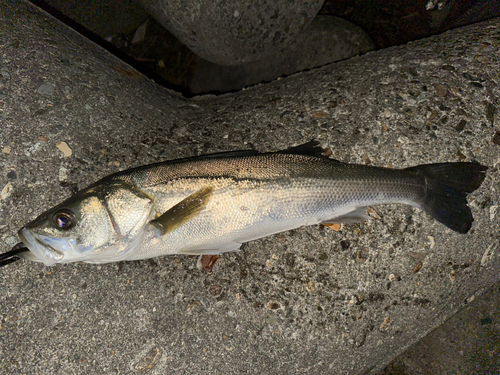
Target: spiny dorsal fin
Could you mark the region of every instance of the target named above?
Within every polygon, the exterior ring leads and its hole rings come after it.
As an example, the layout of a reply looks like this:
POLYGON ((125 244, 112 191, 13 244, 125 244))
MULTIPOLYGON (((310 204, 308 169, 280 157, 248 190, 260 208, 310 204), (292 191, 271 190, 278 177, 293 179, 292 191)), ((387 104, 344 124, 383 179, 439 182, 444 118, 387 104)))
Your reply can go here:
POLYGON ((187 221, 201 211, 206 205, 213 191, 213 187, 206 187, 189 196, 171 208, 159 217, 149 223, 153 225, 160 231, 160 235, 164 235, 172 231, 187 221))

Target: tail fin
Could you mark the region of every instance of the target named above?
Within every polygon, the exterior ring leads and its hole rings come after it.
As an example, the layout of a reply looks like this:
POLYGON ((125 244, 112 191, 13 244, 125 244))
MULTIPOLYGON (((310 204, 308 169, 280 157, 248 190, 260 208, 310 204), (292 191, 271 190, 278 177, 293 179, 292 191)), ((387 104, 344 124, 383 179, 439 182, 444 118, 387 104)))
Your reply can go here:
POLYGON ((482 165, 477 163, 466 162, 462 163, 446 163, 422 165, 406 169, 424 177, 426 189, 420 208, 449 228, 460 233, 467 233, 471 227, 473 220, 474 220, 466 199, 468 194, 476 190, 480 186, 484 179, 488 167, 482 165))

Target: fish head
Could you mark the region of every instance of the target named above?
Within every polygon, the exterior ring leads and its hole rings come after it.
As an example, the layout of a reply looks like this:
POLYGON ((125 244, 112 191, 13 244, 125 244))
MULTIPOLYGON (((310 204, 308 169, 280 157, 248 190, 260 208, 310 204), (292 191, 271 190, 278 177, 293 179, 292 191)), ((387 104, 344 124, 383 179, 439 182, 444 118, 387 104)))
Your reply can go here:
POLYGON ((80 261, 92 263, 102 263, 126 259, 133 247, 138 241, 153 213, 153 203, 151 198, 128 183, 121 181, 105 181, 94 185, 84 190, 44 213, 20 229, 19 236, 24 244, 30 251, 24 258, 30 260, 42 262, 48 266, 58 263, 66 263, 80 261))

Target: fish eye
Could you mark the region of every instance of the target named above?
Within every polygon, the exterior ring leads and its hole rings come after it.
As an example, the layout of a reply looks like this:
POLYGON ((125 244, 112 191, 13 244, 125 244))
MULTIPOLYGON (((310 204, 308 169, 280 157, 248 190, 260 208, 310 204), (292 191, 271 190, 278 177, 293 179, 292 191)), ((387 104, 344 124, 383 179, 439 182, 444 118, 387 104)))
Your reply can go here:
POLYGON ((63 209, 58 211, 53 215, 52 220, 55 226, 58 228, 66 230, 71 228, 74 226, 75 222, 75 218, 74 213, 67 209, 63 209))

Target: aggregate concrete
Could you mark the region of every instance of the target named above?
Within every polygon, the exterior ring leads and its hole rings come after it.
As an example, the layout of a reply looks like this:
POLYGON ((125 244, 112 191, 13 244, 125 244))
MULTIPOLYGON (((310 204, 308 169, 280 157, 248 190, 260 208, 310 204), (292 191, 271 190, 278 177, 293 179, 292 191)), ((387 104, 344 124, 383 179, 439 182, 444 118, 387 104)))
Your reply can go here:
POLYGON ((71 193, 108 174, 126 168, 174 158, 235 149, 277 150, 316 138, 342 161, 399 167, 434 162, 476 160, 491 167, 483 186, 469 198, 476 221, 468 235, 455 234, 416 209, 403 206, 374 207, 378 218, 364 224, 344 225, 336 231, 320 226, 307 227, 247 243, 240 252, 223 255, 209 274, 198 266, 198 258, 179 256, 103 265, 72 264, 49 267, 22 261, 0 271, 0 367, 4 373, 174 373, 363 374, 377 371, 500 279, 499 170, 500 158, 498 107, 499 19, 453 31, 435 37, 373 53, 229 95, 199 97, 188 100, 153 83, 114 57, 26 2, 0 3, 0 123, 0 236, 2 252, 17 243, 16 229, 71 193))

